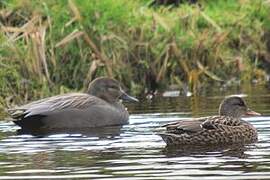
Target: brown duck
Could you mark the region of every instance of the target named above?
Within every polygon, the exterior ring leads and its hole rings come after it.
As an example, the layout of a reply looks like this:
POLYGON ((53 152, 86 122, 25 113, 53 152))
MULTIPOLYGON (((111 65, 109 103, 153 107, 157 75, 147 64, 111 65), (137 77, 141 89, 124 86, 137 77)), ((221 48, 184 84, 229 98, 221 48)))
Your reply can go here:
POLYGON ((13 122, 24 129, 34 130, 39 129, 65 129, 88 128, 128 124, 129 115, 127 110, 119 100, 120 98, 125 100, 134 101, 138 101, 137 99, 126 94, 120 86, 119 82, 110 78, 102 77, 96 79, 90 83, 86 93, 70 93, 51 97, 32 102, 28 104, 12 109, 8 110, 12 118, 17 120, 13 122))
POLYGON ((171 123, 164 125, 166 128, 166 132, 158 134, 161 136, 168 146, 187 146, 200 145, 198 146, 210 145, 239 144, 243 144, 255 142, 257 141, 257 132, 253 125, 241 119, 241 115, 261 115, 256 112, 249 109, 246 105, 245 101, 241 98, 237 96, 231 96, 224 99, 220 105, 219 110, 219 116, 213 116, 193 119, 191 120, 184 120, 171 123))

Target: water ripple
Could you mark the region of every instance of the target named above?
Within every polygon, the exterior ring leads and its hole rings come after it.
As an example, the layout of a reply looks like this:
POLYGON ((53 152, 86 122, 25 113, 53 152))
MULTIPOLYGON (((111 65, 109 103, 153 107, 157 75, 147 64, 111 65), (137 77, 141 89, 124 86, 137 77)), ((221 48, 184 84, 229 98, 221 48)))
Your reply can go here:
MULTIPOLYGON (((193 104, 195 109, 190 108, 190 103, 179 103, 179 100, 170 98, 165 100, 164 105, 150 103, 143 105, 143 110, 139 111, 137 107, 132 107, 134 112, 139 112, 130 116, 130 124, 123 126, 118 133, 112 135, 98 136, 91 136, 79 133, 71 134, 65 133, 38 137, 30 135, 16 135, 17 128, 12 122, 4 122, 0 123, 0 166, 1 174, 0 179, 74 179, 79 178, 90 179, 193 179, 268 179, 270 175, 270 115, 270 102, 266 101, 263 96, 259 95, 253 98, 248 96, 251 106, 256 106, 259 98, 264 103, 259 105, 259 112, 263 112, 265 116, 249 118, 244 118, 251 123, 258 129, 259 137, 259 141, 252 145, 248 145, 243 148, 234 147, 220 150, 203 151, 194 149, 192 151, 179 149, 173 150, 165 148, 165 144, 157 134, 161 125, 170 122, 177 120, 188 119, 194 116, 206 116, 214 113, 219 102, 222 97, 218 96, 211 98, 206 97, 199 100, 200 104, 193 104), (213 103, 210 109, 206 106, 209 101, 213 103), (145 110, 146 105, 150 107, 145 110), (165 111, 160 113, 161 109, 165 111)), ((181 102, 187 102, 188 99, 181 99, 181 102)))

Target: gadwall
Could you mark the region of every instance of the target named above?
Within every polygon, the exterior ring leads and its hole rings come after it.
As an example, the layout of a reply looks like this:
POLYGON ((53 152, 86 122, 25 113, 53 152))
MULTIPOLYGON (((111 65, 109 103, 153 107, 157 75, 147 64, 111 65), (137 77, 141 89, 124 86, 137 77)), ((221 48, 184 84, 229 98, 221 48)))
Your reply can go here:
POLYGON ((207 145, 240 144, 252 143, 257 141, 257 132, 253 125, 241 119, 241 115, 261 115, 256 112, 249 109, 246 105, 245 101, 241 97, 235 96, 231 96, 224 99, 220 105, 219 110, 219 116, 213 116, 193 119, 191 120, 184 120, 171 123, 164 125, 166 128, 166 132, 158 134, 161 136, 168 146, 192 146, 196 145, 203 146, 207 145))
POLYGON ((15 123, 24 129, 35 130, 40 128, 43 129, 67 129, 88 128, 128 124, 129 115, 127 110, 119 100, 120 99, 132 101, 138 101, 137 99, 126 94, 120 86, 119 82, 113 79, 104 77, 100 77, 91 82, 86 93, 70 93, 51 97, 32 102, 28 104, 12 109, 8 110, 12 118, 16 119, 15 123))

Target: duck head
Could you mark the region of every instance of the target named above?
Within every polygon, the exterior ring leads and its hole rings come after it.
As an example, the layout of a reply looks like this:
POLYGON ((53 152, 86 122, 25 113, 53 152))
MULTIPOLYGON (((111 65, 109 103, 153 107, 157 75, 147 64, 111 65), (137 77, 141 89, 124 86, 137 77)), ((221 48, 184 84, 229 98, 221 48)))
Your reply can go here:
POLYGON ((261 114, 254 111, 247 107, 246 103, 245 102, 241 97, 237 96, 230 96, 226 98, 221 102, 219 109, 219 114, 223 116, 230 116, 235 118, 239 118, 242 116, 246 115, 253 116, 257 116, 261 115, 261 114))
POLYGON ((131 101, 138 102, 138 99, 129 95, 123 91, 118 81, 114 79, 105 77, 99 77, 101 78, 97 78, 90 83, 88 89, 87 93, 100 98, 108 102, 112 103, 117 101, 120 99, 126 100, 127 101, 131 101))

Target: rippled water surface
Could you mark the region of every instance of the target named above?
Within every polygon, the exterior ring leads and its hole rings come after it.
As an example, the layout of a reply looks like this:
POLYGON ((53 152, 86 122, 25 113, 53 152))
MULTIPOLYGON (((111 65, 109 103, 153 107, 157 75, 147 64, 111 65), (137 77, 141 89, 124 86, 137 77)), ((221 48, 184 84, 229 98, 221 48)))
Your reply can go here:
POLYGON ((130 112, 130 124, 120 128, 112 129, 113 131, 96 134, 84 133, 77 132, 73 134, 64 133, 60 134, 39 136, 25 135, 17 135, 17 127, 11 122, 3 121, 0 125, 0 179, 62 179, 66 178, 73 179, 77 178, 94 179, 126 179, 127 177, 131 179, 197 179, 257 179, 270 178, 270 98, 268 90, 262 89, 251 88, 246 90, 234 90, 230 92, 218 92, 214 95, 195 97, 177 97, 155 98, 150 101, 144 101, 139 104, 127 104, 130 112), (159 127, 163 124, 180 119, 212 115, 216 114, 218 106, 224 96, 233 93, 242 93, 247 95, 246 100, 249 106, 264 115, 260 117, 244 118, 253 124, 258 129, 259 137, 258 143, 241 147, 230 147, 214 149, 167 149, 163 140, 155 133, 161 130, 159 127))

